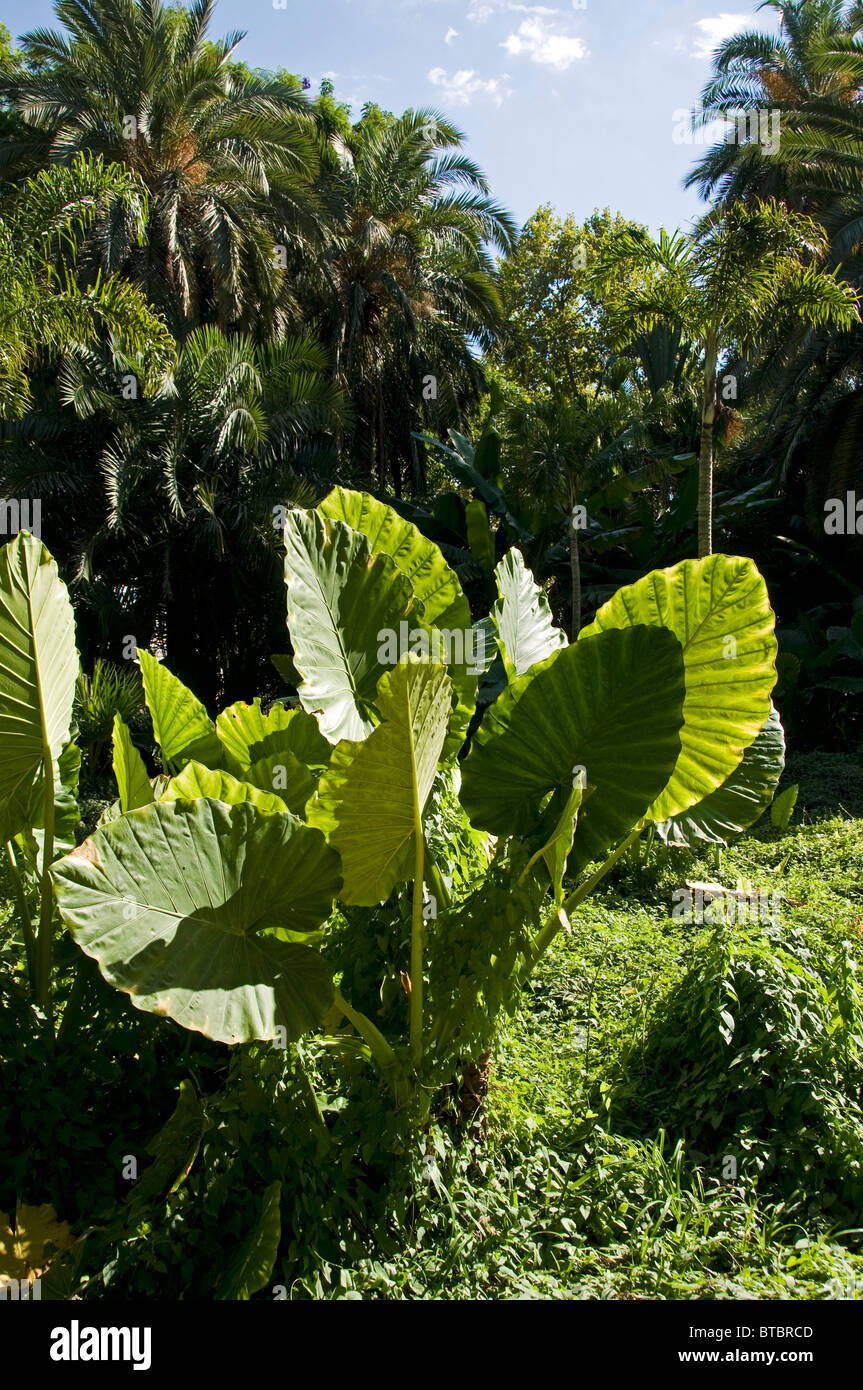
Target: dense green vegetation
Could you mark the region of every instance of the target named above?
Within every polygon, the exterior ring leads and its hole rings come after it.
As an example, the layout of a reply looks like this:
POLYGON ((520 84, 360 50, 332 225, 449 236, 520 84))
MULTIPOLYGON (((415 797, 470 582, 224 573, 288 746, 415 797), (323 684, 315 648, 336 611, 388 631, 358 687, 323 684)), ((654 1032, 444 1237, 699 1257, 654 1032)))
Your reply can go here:
POLYGON ((214 32, 211 0, 165 9, 154 0, 57 0, 64 34, 38 31, 0 50, 0 689, 0 1278, 41 1282, 42 1298, 850 1298, 863 1289, 863 982, 863 481, 859 485, 860 203, 857 124, 863 90, 863 10, 831 0, 782 2, 779 40, 743 34, 724 43, 703 101, 705 119, 768 106, 783 117, 778 149, 739 140, 707 152, 691 175, 713 203, 692 231, 650 233, 605 209, 580 224, 543 206, 518 230, 443 112, 351 110, 288 72, 250 71, 214 32))

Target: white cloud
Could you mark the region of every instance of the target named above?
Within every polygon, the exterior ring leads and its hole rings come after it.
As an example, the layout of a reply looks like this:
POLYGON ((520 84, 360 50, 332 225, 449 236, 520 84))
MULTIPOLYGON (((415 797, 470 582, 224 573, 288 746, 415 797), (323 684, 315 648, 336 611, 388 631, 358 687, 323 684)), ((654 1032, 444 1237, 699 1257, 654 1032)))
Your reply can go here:
POLYGON ((508 79, 507 73, 492 79, 481 79, 474 69, 462 69, 449 74, 441 66, 430 70, 427 75, 429 82, 440 88, 446 101, 454 105, 468 106, 475 95, 490 96, 496 105, 500 105, 506 96, 510 96, 510 90, 503 85, 508 79))
POLYGON ((697 31, 693 44, 691 56, 698 59, 708 59, 712 57, 713 52, 725 39, 746 28, 750 21, 749 14, 737 14, 723 13, 717 16, 706 18, 695 22, 694 27, 697 31))
POLYGON ((561 10, 540 5, 532 5, 520 3, 515 0, 470 0, 467 17, 471 21, 478 24, 486 23, 494 13, 503 11, 528 14, 547 15, 562 14, 561 10))
POLYGON ((458 31, 450 26, 445 36, 444 42, 449 45, 455 37, 458 37, 458 31))
POLYGON ((559 71, 566 69, 573 61, 583 58, 589 52, 581 39, 552 31, 543 19, 530 19, 522 22, 517 33, 510 35, 501 46, 514 56, 526 55, 534 62, 552 67, 559 71))

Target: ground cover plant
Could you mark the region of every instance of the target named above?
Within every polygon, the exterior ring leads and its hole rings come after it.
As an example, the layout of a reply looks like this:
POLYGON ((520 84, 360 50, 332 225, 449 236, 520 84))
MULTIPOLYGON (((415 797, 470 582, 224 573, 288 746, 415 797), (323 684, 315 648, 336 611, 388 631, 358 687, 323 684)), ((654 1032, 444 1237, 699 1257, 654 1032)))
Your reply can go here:
MULTIPOLYGON (((372 1062, 389 1096, 391 1130, 415 1159, 417 1138, 448 1109, 462 1116, 481 1101, 500 1011, 513 1009, 557 934, 648 827, 663 839, 707 836, 718 815, 724 835, 743 830, 770 801, 784 763, 781 725, 770 703, 776 646, 766 589, 752 562, 713 555, 654 574, 618 594, 571 645, 554 625, 547 604, 515 549, 499 564, 491 627, 509 683, 485 711, 460 771, 453 765, 473 719, 479 676, 490 661, 484 630, 481 662, 468 605, 441 552, 410 523, 370 496, 337 489, 316 509, 288 512, 285 525, 287 616, 299 705, 234 704, 212 721, 197 698, 147 652, 137 654, 162 770, 152 779, 119 712, 114 718, 113 763, 119 795, 84 842, 65 853, 63 803, 75 797, 62 763, 77 766, 71 724, 77 664, 69 601, 45 546, 23 533, 5 548, 3 659, 7 696, 8 860, 17 885, 31 999, 49 1055, 75 1035, 75 999, 95 962, 104 981, 128 996, 136 1009, 165 1018, 220 1045, 275 1044, 278 1052, 322 1030, 352 1067, 372 1062), (84 956, 55 1034, 53 938, 64 927, 84 956), (384 1009, 366 1011, 342 989, 349 977, 362 993, 384 966, 400 982, 384 1009), (426 834, 425 812, 438 776, 441 782, 426 834)), ((160 1160, 193 1162, 206 1126, 206 1105, 187 1079, 173 1117, 149 1148, 157 1157, 131 1192, 131 1214, 164 1178, 160 1160)), ((250 1241, 275 1240, 282 1178, 266 1188, 250 1241)), ((326 1135, 313 1084, 307 1096, 326 1135)), ((219 1285, 227 1298, 236 1283, 234 1271, 219 1285)))

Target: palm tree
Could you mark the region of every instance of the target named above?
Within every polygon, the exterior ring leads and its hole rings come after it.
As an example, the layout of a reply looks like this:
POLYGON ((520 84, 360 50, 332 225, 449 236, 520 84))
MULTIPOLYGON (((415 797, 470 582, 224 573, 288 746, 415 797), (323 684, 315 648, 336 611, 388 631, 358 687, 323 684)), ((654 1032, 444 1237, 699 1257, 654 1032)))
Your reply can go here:
POLYGON ((35 449, 26 433, 11 446, 0 484, 13 490, 32 486, 35 473, 50 516, 63 514, 64 526, 49 539, 71 581, 77 602, 81 647, 119 662, 127 635, 146 645, 154 634, 165 644, 171 666, 208 704, 257 692, 268 671, 270 654, 284 646, 283 588, 280 582, 280 508, 296 500, 308 505, 332 485, 336 462, 333 440, 350 422, 325 351, 313 342, 296 338, 261 346, 239 333, 228 338, 213 326, 194 330, 182 347, 175 370, 151 394, 123 393, 123 383, 134 382, 138 364, 117 349, 84 351, 67 359, 60 373, 60 395, 66 405, 60 448, 50 436, 35 449), (81 421, 94 438, 80 456, 67 446, 74 421, 81 421), (93 443, 101 440, 101 455, 94 467, 93 443))
POLYGON ((0 419, 21 418, 32 405, 31 374, 41 360, 103 340, 107 334, 115 334, 126 352, 137 354, 143 366, 143 379, 152 386, 173 362, 174 346, 163 321, 146 304, 135 288, 114 275, 100 278, 85 291, 78 286, 73 272, 83 241, 94 220, 109 207, 121 209, 139 238, 143 236, 147 204, 146 192, 135 175, 114 166, 106 168, 101 160, 76 157, 68 168, 52 168, 29 180, 2 204, 0 212, 0 279, 4 288, 0 301, 0 419))
MULTIPOLYGON (((707 115, 720 114, 738 105, 773 105, 780 109, 782 126, 779 152, 766 158, 757 144, 721 146, 709 151, 689 178, 706 195, 720 193, 726 202, 739 195, 749 200, 773 192, 790 208, 809 211, 822 222, 828 235, 827 266, 841 266, 843 278, 858 290, 863 286, 863 204, 860 193, 863 165, 863 6, 804 0, 800 3, 776 5, 783 17, 779 37, 737 35, 717 52, 715 77, 703 93, 707 115)), ((748 375, 747 396, 761 408, 761 429, 750 451, 770 466, 783 490, 793 486, 799 495, 794 509, 806 512, 816 533, 820 532, 822 497, 841 494, 856 467, 863 424, 863 394, 859 386, 863 364, 863 331, 857 323, 851 332, 837 334, 833 326, 799 323, 789 336, 784 327, 767 333, 748 375)))
POLYGON ((39 29, 21 39, 28 64, 0 78, 0 92, 22 123, 4 144, 0 177, 70 160, 83 151, 135 171, 150 194, 145 243, 140 247, 121 206, 100 217, 90 247, 93 268, 118 271, 135 281, 164 312, 177 337, 214 315, 222 327, 254 328, 262 324, 278 337, 296 316, 289 276, 291 260, 320 233, 321 215, 313 186, 320 160, 315 119, 304 96, 279 80, 248 73, 231 60, 242 33, 214 43, 207 38, 215 0, 194 0, 189 9, 163 7, 158 0, 58 0, 56 12, 69 34, 39 29))
POLYGON ((547 505, 553 498, 566 515, 570 573, 571 637, 574 641, 581 627, 582 601, 580 533, 583 519, 579 511, 590 492, 603 485, 618 470, 628 444, 622 437, 632 414, 638 412, 632 393, 618 392, 597 397, 585 393, 571 400, 559 395, 509 407, 505 422, 509 482, 518 490, 523 489, 547 505))
POLYGON ((858 102, 863 88, 859 70, 838 57, 836 50, 853 37, 860 25, 860 5, 848 6, 844 0, 764 0, 759 9, 772 9, 781 16, 777 35, 748 30, 727 38, 714 54, 714 74, 702 92, 702 124, 724 117, 733 120, 737 112, 778 111, 780 123, 779 151, 765 151, 759 143, 723 142, 712 147, 697 163, 685 180, 686 186, 697 186, 703 198, 720 198, 727 203, 742 199, 778 197, 800 211, 817 212, 818 200, 787 161, 788 137, 810 110, 846 112, 858 102), (825 54, 833 52, 835 61, 824 64, 825 54))
POLYGON ((698 556, 712 553, 713 537, 712 514, 714 453, 713 434, 718 405, 717 373, 720 362, 731 351, 744 360, 777 323, 796 318, 806 323, 847 328, 859 320, 856 293, 832 273, 816 267, 826 248, 826 234, 810 218, 771 201, 748 208, 739 203, 707 213, 689 237, 662 231, 658 240, 630 230, 622 234, 596 273, 610 282, 612 273, 622 260, 641 268, 645 279, 641 287, 636 283, 618 293, 614 306, 623 345, 660 322, 684 331, 697 346, 702 362, 702 403, 699 459, 698 556))
POLYGON ((352 400, 356 418, 352 453, 358 472, 368 478, 375 470, 380 487, 390 479, 397 495, 402 493, 404 460, 408 460, 414 485, 421 481, 422 465, 413 433, 423 426, 457 425, 478 399, 484 378, 474 349, 488 347, 502 325, 491 246, 503 250, 514 243, 515 229, 510 216, 491 200, 485 176, 460 149, 464 135, 436 112, 408 111, 398 118, 360 120, 337 150, 336 166, 327 177, 326 191, 338 233, 323 262, 318 318, 322 339, 332 349, 338 379, 352 400))

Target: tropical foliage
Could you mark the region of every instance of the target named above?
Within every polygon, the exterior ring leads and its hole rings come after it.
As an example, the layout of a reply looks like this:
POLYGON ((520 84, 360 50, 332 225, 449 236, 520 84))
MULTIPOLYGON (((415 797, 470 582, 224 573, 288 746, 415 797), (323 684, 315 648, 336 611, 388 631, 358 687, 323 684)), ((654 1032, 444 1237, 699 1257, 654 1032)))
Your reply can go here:
POLYGON ((422 1297, 828 1298, 862 1273, 856 1233, 863 1182, 863 998, 858 981, 863 660, 860 115, 863 104, 863 11, 839 0, 776 0, 776 34, 738 33, 721 44, 702 101, 704 124, 754 109, 782 118, 777 148, 735 138, 706 151, 689 176, 712 204, 690 231, 649 230, 605 208, 579 221, 543 205, 519 229, 446 112, 352 107, 295 73, 247 68, 237 34, 215 38, 213 0, 56 0, 60 28, 0 42, 0 617, 0 1274, 51 1299, 422 1297))

